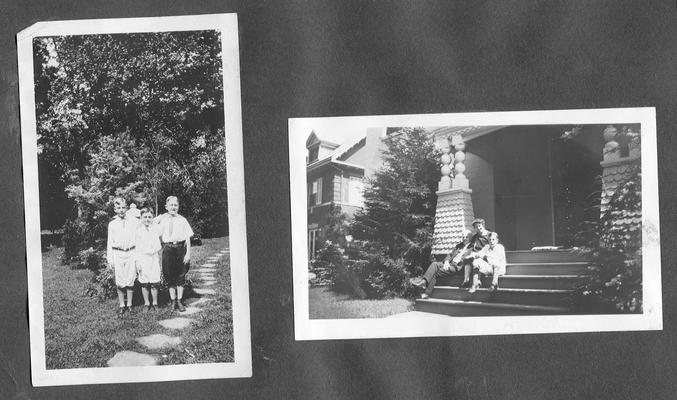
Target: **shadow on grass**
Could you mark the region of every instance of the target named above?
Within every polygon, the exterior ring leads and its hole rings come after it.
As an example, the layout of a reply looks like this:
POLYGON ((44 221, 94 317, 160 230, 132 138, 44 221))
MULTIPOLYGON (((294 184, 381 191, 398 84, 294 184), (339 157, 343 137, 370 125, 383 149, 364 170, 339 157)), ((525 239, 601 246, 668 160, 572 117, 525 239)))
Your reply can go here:
POLYGON ((337 293, 329 287, 309 287, 309 319, 343 319, 366 318, 381 318, 396 314, 412 311, 414 302, 408 299, 400 298, 373 300, 352 299, 349 295, 337 293))

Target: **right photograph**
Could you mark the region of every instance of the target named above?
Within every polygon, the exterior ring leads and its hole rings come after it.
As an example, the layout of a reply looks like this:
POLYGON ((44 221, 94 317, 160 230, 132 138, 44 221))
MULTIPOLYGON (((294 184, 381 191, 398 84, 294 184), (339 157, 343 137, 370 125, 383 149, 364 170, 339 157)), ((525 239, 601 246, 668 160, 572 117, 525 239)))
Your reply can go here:
POLYGON ((654 108, 632 109, 576 110, 290 119, 290 152, 294 259, 296 339, 319 339, 661 329, 660 257, 654 108))

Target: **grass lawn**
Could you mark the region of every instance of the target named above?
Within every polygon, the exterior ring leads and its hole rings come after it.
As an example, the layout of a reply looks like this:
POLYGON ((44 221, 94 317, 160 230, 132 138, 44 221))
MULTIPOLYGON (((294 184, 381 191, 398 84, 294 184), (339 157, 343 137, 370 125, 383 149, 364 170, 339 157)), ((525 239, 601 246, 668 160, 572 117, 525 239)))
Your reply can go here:
MULTIPOLYGON (((217 291, 212 301, 200 305, 205 311, 187 316, 195 321, 188 327, 179 331, 164 328, 156 322, 177 317, 167 306, 168 294, 160 292, 160 310, 152 312, 143 312, 143 300, 139 288, 135 290, 133 312, 120 318, 116 315, 118 304, 116 298, 102 301, 95 297, 86 296, 85 291, 93 275, 90 270, 72 270, 69 265, 61 265, 60 258, 63 248, 52 248, 42 254, 43 269, 44 325, 47 369, 106 367, 107 361, 119 351, 128 350, 155 355, 161 365, 213 362, 231 362, 233 358, 233 341, 231 287, 229 257, 225 256, 218 261, 214 276, 217 280, 216 284, 208 287, 217 291), (138 344, 134 339, 151 334, 165 334, 169 336, 181 336, 183 340, 181 344, 171 349, 151 351, 138 344)), ((196 268, 216 252, 227 247, 227 237, 204 240, 202 246, 193 246, 191 253, 191 269, 196 268)), ((200 296, 188 290, 183 297, 187 300, 200 296)), ((189 271, 188 278, 193 274, 189 271)))
POLYGON ((362 318, 380 318, 409 311, 413 311, 414 302, 407 299, 400 298, 377 300, 370 300, 352 299, 350 296, 334 292, 330 287, 311 287, 309 290, 309 319, 339 319, 362 318))

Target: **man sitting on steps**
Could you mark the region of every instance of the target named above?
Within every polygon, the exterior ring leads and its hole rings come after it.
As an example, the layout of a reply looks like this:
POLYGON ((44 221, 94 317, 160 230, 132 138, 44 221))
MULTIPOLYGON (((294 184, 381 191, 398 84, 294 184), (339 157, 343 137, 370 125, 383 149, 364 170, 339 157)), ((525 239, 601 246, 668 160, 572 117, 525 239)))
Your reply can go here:
POLYGON ((452 254, 447 254, 443 262, 436 261, 432 262, 423 276, 412 278, 411 284, 424 290, 421 296, 424 299, 428 298, 432 292, 437 279, 441 277, 449 276, 462 269, 464 270, 464 279, 462 287, 467 288, 473 284, 470 279, 473 266, 474 256, 488 244, 490 231, 486 229, 484 219, 476 218, 471 224, 476 233, 456 245, 452 254))

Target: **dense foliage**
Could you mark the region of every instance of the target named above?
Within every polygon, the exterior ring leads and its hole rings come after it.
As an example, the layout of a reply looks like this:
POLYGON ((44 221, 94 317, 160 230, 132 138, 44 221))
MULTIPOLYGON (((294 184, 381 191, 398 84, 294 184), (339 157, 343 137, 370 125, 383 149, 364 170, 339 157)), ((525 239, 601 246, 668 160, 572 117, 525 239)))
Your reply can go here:
POLYGON ((41 201, 41 208, 65 216, 64 235, 65 255, 70 261, 86 248, 103 249, 107 221, 112 217, 111 199, 120 195, 140 206, 149 206, 163 213, 164 198, 169 195, 179 196, 181 203, 181 213, 187 216, 198 235, 209 236, 227 234, 226 157, 225 151, 222 73, 219 33, 215 31, 196 31, 109 35, 66 36, 39 38, 34 40, 37 126, 40 165, 53 171, 70 201, 73 211, 57 207, 59 202, 41 201))
POLYGON ((578 291, 581 307, 600 312, 630 312, 641 313, 643 301, 642 292, 642 236, 641 213, 641 171, 639 161, 625 180, 619 184, 600 218, 593 241, 587 251, 592 260, 592 275, 578 291))

